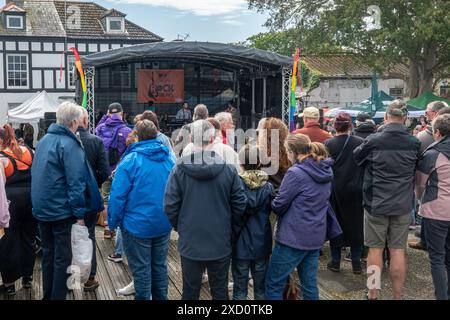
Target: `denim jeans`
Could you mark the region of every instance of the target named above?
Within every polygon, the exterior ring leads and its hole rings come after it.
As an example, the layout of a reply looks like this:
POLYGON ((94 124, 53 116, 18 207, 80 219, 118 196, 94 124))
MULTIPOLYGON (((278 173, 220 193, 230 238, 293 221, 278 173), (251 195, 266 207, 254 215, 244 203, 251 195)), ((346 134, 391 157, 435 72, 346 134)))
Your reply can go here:
POLYGON ((425 237, 427 241, 432 278, 434 283, 436 299, 439 300, 450 300, 450 221, 445 221, 423 218, 425 229, 425 237))
POLYGON ((212 297, 213 300, 228 300, 228 279, 230 263, 230 256, 219 260, 209 261, 202 261, 192 260, 185 257, 181 256, 181 260, 183 281, 183 287, 182 300, 199 300, 200 293, 202 282, 202 276, 205 269, 208 271, 208 279, 212 297))
POLYGON ((92 262, 91 267, 90 278, 95 278, 97 269, 96 250, 96 242, 95 231, 97 220, 97 215, 95 214, 91 214, 85 217, 85 224, 88 229, 89 234, 89 238, 92 240, 93 244, 93 249, 92 262))
POLYGON ((167 300, 168 288, 168 280, 167 259, 170 237, 170 233, 160 237, 147 239, 135 237, 123 228, 122 230, 123 242, 127 256, 128 261, 133 277, 136 295, 135 300, 167 300))
POLYGON ((122 256, 124 253, 123 242, 121 229, 118 227, 116 230, 115 248, 114 253, 122 256))
POLYGON ((72 260, 71 241, 71 233, 72 225, 75 221, 72 217, 61 221, 47 222, 39 221, 39 227, 41 235, 42 259, 43 300, 65 300, 68 291, 67 280, 69 276, 67 272, 72 260))
POLYGON ((253 281, 254 295, 254 300, 264 300, 265 298, 264 286, 268 260, 266 259, 249 260, 233 259, 232 262, 233 288, 233 300, 247 300, 248 290, 249 271, 251 271, 253 281))
POLYGON ((265 284, 265 295, 267 300, 282 300, 283 290, 289 275, 297 266, 304 301, 305 300, 319 300, 319 293, 317 283, 318 262, 320 250, 301 250, 289 247, 279 243, 276 243, 268 266, 265 284))

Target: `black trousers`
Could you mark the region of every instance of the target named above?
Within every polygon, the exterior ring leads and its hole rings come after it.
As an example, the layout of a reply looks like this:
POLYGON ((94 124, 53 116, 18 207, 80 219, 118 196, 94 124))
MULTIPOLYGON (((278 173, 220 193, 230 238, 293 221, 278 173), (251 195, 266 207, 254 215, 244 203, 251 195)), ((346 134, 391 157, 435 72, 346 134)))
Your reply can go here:
POLYGON ((41 235, 42 247, 42 269, 43 291, 43 300, 65 300, 68 291, 67 280, 69 276, 68 269, 71 264, 72 257, 71 242, 71 233, 72 225, 75 221, 74 217, 59 221, 49 222, 39 221, 39 227, 41 235))
POLYGON ((209 261, 197 261, 182 257, 181 258, 183 281, 183 287, 182 300, 199 300, 203 273, 206 269, 208 273, 209 284, 213 301, 214 300, 229 300, 228 291, 228 280, 230 263, 231 257, 227 257, 219 260, 209 261))
POLYGON ((37 222, 32 214, 31 193, 31 189, 26 187, 14 188, 7 188, 6 192, 9 200, 11 201, 9 209, 10 213, 10 227, 5 229, 5 235, 0 241, 0 272, 3 283, 12 283, 22 277, 27 277, 32 276, 36 257, 35 252, 35 239, 37 231, 37 222))
POLYGON ((95 214, 90 214, 85 217, 85 224, 88 229, 89 234, 89 238, 92 240, 93 244, 93 249, 92 262, 91 266, 90 279, 95 278, 97 270, 96 251, 96 246, 95 229, 97 221, 97 215, 95 214))

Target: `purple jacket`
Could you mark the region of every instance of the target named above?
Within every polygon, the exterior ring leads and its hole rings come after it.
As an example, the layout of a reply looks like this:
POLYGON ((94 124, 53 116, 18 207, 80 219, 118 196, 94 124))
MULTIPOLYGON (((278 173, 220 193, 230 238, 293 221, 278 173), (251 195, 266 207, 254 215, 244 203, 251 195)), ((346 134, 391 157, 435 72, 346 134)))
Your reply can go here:
POLYGON ((333 163, 333 159, 328 159, 318 162, 314 161, 311 157, 302 162, 296 162, 286 173, 282 182, 279 193, 272 203, 272 209, 278 216, 278 228, 275 239, 281 244, 294 248, 302 250, 316 250, 321 248, 329 236, 334 237, 339 234, 342 233, 332 210, 330 210, 329 198, 331 193, 331 184, 333 177, 332 167, 333 163), (327 220, 329 224, 327 227, 327 220))
MULTIPOLYGON (((113 142, 114 135, 117 129, 118 130, 117 139, 117 148, 119 152, 119 156, 122 156, 126 149, 126 140, 128 136, 132 131, 124 122, 118 115, 113 114, 111 117, 107 117, 106 120, 102 118, 102 119, 96 129, 96 135, 102 139, 104 145, 105 151, 108 153, 109 148, 113 142)), ((116 168, 117 164, 109 167, 109 175, 116 168)))

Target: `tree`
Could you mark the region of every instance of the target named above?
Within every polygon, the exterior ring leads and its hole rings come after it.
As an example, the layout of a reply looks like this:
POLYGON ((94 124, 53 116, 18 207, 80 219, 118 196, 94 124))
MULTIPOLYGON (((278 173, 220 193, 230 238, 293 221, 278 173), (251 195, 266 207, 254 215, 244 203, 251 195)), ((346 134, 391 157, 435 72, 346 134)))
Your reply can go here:
POLYGON ((296 45, 295 32, 292 30, 285 30, 287 31, 262 33, 249 37, 244 44, 245 45, 251 47, 273 52, 283 55, 287 56, 291 56, 295 51, 296 45))
POLYGON ((445 0, 302 0, 248 0, 250 8, 260 11, 268 11, 270 16, 265 25, 275 32, 281 32, 289 29, 296 34, 293 38, 301 39, 300 45, 305 53, 323 53, 337 47, 363 57, 366 62, 376 71, 380 73, 399 63, 403 63, 409 66, 409 74, 407 78, 410 98, 416 97, 426 91, 431 91, 438 81, 450 77, 450 1, 445 0), (380 24, 380 28, 369 28, 371 23, 379 17, 381 19, 374 24, 380 24), (370 15, 368 11, 369 5, 376 5, 369 7, 375 9, 370 15))

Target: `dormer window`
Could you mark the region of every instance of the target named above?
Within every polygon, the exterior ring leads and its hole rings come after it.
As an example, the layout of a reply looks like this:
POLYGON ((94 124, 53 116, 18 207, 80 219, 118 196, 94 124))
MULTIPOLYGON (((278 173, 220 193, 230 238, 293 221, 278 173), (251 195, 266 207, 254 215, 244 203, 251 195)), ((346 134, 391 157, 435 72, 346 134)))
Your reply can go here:
POLYGON ((124 33, 124 18, 120 17, 107 17, 107 32, 110 33, 124 33))
POLYGON ((24 21, 24 20, 23 16, 8 15, 6 16, 7 20, 7 28, 10 29, 23 29, 24 21))

